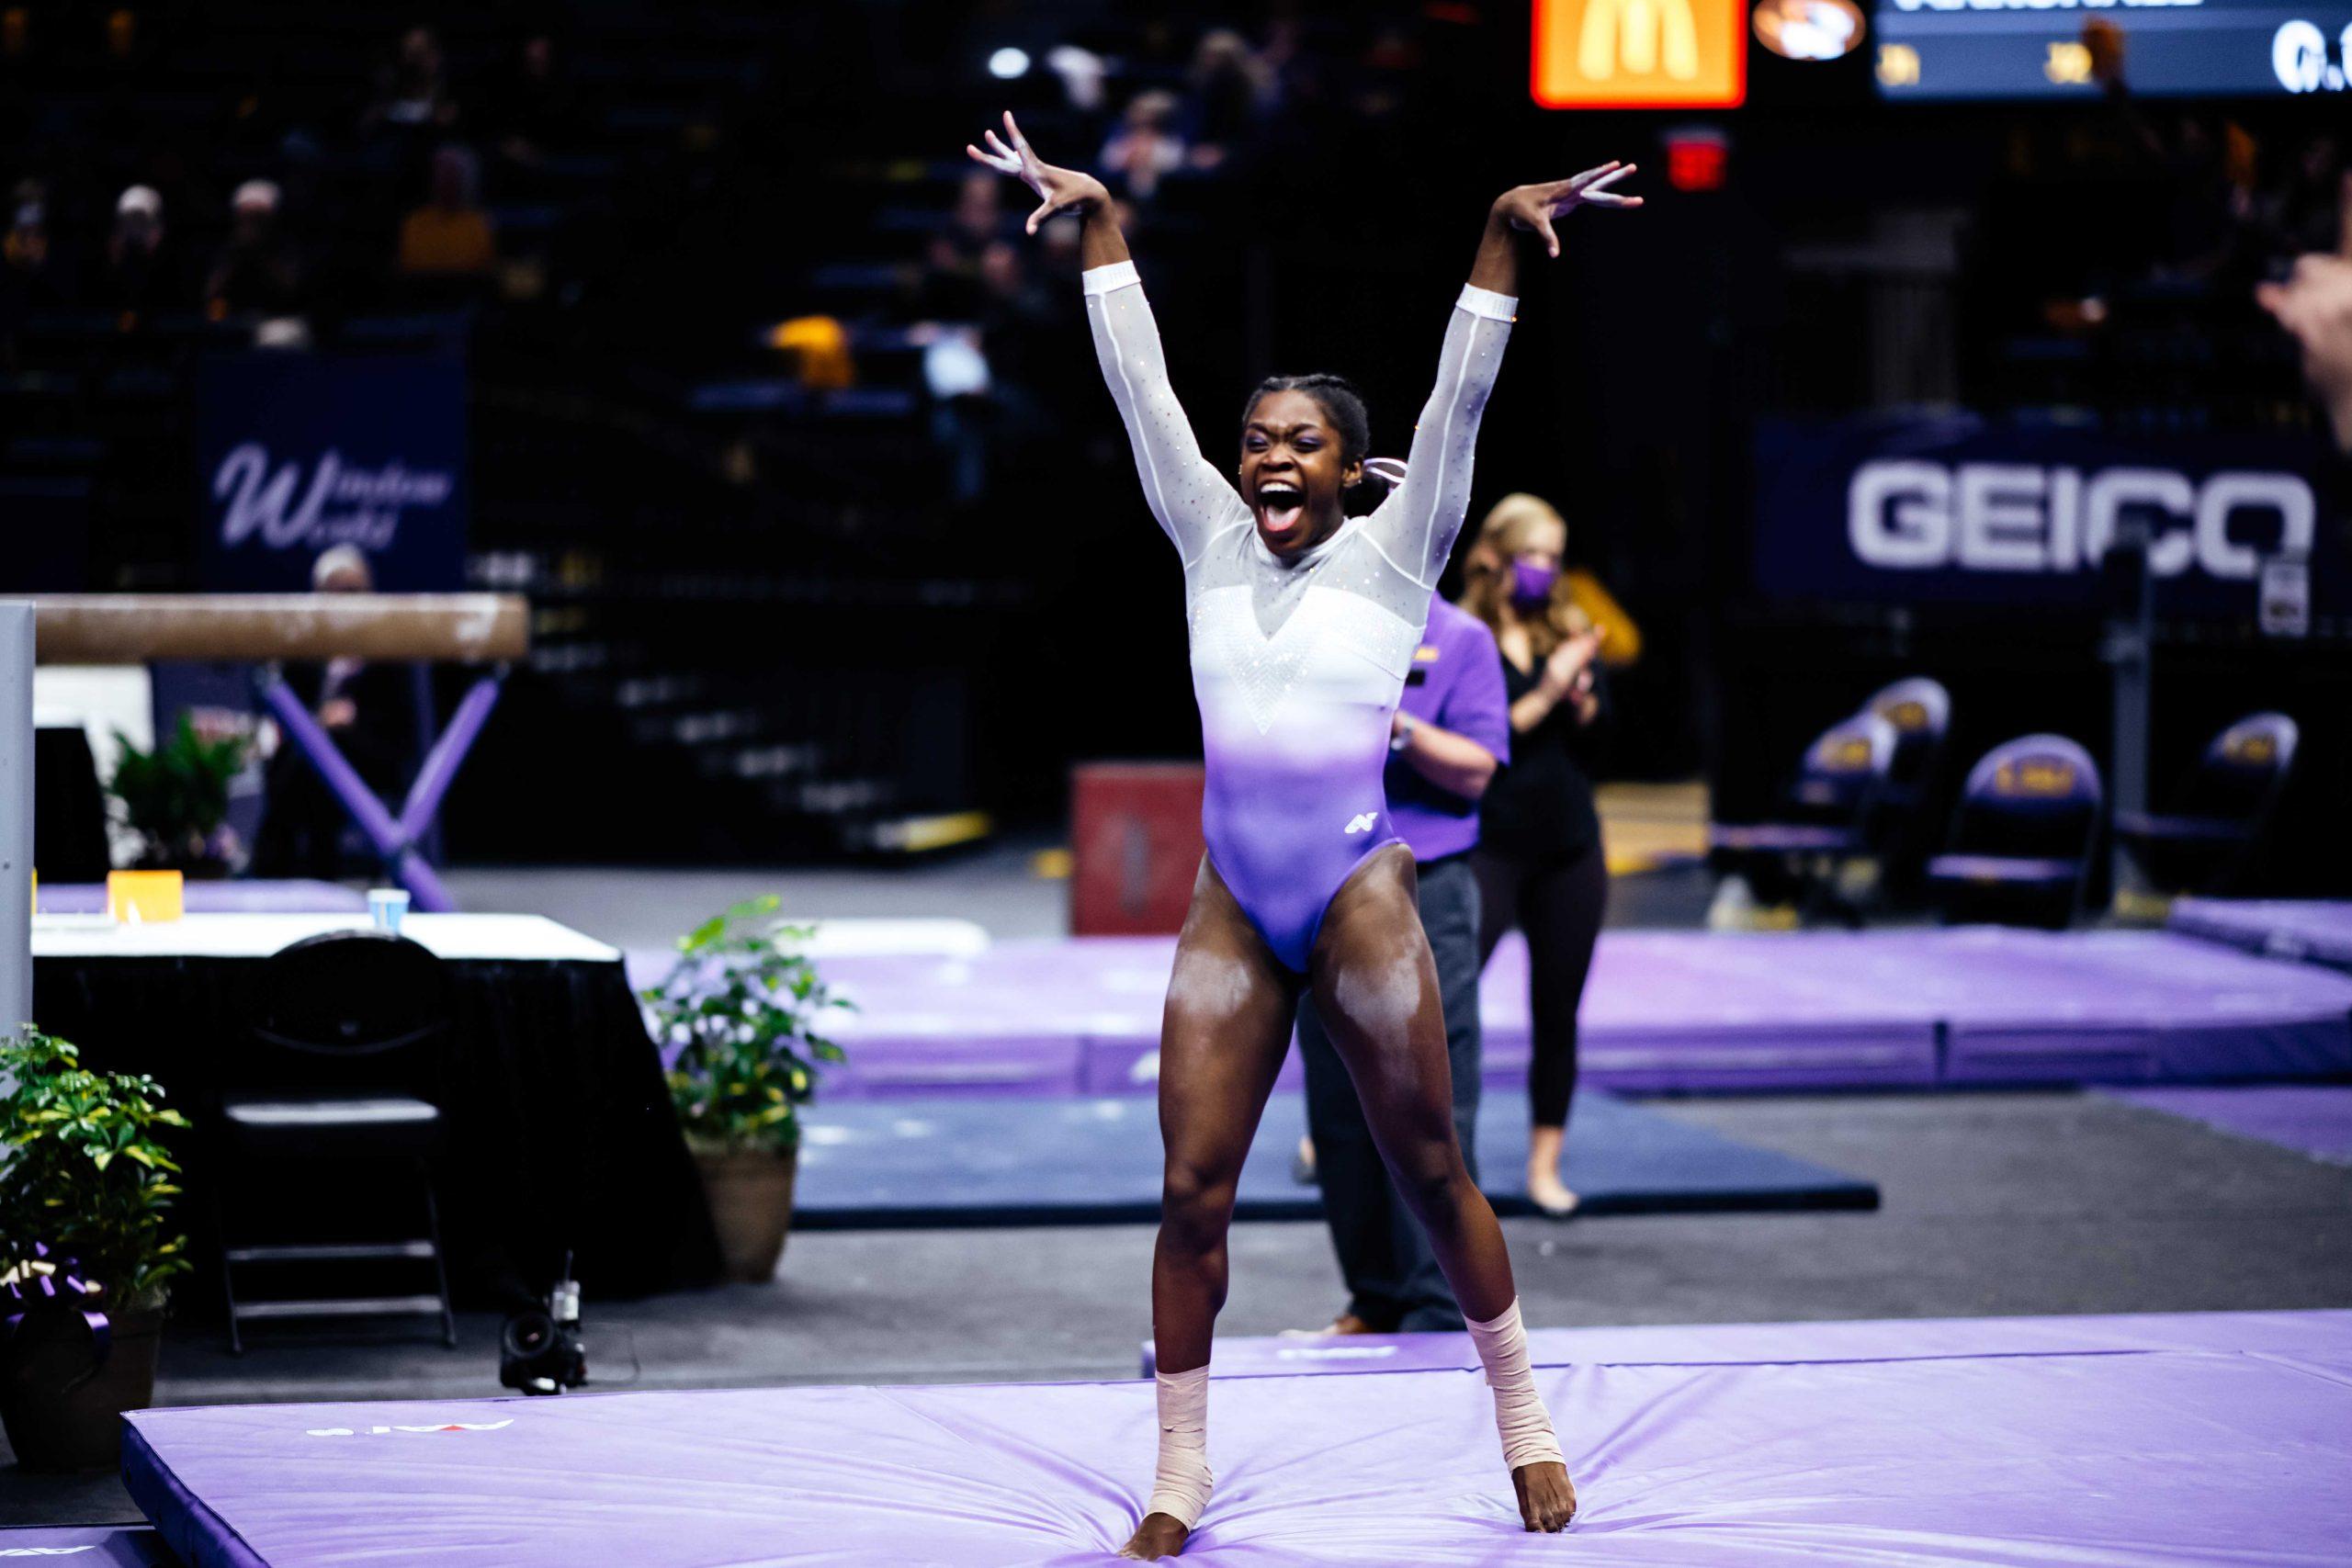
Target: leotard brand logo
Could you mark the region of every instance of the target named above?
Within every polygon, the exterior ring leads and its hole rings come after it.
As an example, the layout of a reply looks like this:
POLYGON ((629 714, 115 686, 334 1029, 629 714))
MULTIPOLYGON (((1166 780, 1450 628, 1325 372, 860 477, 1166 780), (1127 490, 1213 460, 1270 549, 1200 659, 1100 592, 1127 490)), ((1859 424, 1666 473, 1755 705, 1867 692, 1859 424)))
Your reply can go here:
POLYGON ((320 1438, 339 1438, 361 1435, 424 1434, 497 1431, 513 1425, 513 1418, 486 1423, 449 1423, 417 1425, 376 1425, 365 1428, 337 1427, 306 1429, 306 1435, 320 1438))
POLYGON ((1349 822, 1345 829, 1345 833, 1351 836, 1370 832, 1376 824, 1377 818, 1375 815, 1371 813, 1363 813, 1356 816, 1349 822))

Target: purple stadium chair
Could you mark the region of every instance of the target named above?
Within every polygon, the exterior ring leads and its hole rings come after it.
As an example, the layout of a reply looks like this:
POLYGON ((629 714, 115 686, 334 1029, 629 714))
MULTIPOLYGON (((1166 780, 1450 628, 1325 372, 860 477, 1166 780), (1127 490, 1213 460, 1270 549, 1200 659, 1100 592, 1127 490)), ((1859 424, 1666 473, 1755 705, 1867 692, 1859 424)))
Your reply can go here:
POLYGON ((1949 919, 1981 919, 2064 927, 2077 914, 2100 821, 2104 793, 2098 770, 2085 749, 2062 736, 2037 733, 2006 742, 1991 750, 1972 769, 1955 810, 1949 851, 1929 860, 1927 874, 1949 919))
POLYGON ((2175 813, 2118 813, 2116 830, 2149 879, 2165 892, 2226 893, 2244 876, 2290 775, 2299 742, 2298 725, 2284 714, 2263 712, 2245 716, 2215 736, 2180 792, 2175 813))
POLYGON ((1906 901, 1915 897, 1924 876, 1925 861, 1936 850, 1940 824, 1929 816, 1937 794, 1951 717, 1951 697, 1944 685, 1925 676, 1894 682, 1871 696, 1860 710, 1880 716, 1894 728, 1897 738, 1895 755, 1883 795, 1877 837, 1883 874, 1881 890, 1906 901))
MULTIPOLYGON (((1712 858, 1719 869, 1747 875, 1767 899, 1792 897, 1803 912, 1831 897, 1832 874, 1838 863, 1871 851, 1874 818, 1899 745, 1896 728, 1874 714, 1861 711, 1825 731, 1808 748, 1774 819, 1748 825, 1713 825, 1711 829, 1712 858)), ((1850 923, 1860 923, 1855 912, 1839 905, 1835 911, 1850 923)))
POLYGON ((1883 792, 1884 802, 1893 808, 1908 809, 1920 803, 1948 732, 1951 710, 1950 694, 1939 682, 1926 677, 1914 677, 1893 682, 1868 698, 1860 711, 1884 719, 1895 731, 1896 748, 1883 792))

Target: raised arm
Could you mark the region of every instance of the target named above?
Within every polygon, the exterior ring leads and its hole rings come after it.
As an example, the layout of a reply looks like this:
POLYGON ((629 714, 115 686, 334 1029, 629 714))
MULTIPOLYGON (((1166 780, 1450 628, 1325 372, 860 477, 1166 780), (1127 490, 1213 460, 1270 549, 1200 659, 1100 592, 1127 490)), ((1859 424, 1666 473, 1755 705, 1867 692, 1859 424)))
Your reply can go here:
POLYGON ((1634 165, 1611 163, 1566 180, 1513 187, 1491 206, 1471 273, 1448 321, 1436 381, 1415 428, 1405 479, 1370 518, 1369 526, 1397 566, 1434 586, 1467 513, 1476 435, 1515 317, 1519 283, 1518 231, 1536 233, 1555 259, 1560 251, 1553 221, 1580 205, 1638 209, 1641 197, 1615 195, 1606 187, 1635 171, 1634 165))
POLYGON ((1066 209, 1080 214, 1082 279, 1087 312, 1102 371, 1125 426, 1148 506, 1188 567, 1220 528, 1248 519, 1247 510, 1227 476, 1203 455, 1188 419, 1175 397, 1158 330, 1105 187, 1091 175, 1041 163, 1007 111, 1003 119, 1008 140, 985 132, 989 151, 967 144, 967 153, 978 163, 1024 180, 1043 199, 1025 225, 1033 235, 1046 219, 1066 209))

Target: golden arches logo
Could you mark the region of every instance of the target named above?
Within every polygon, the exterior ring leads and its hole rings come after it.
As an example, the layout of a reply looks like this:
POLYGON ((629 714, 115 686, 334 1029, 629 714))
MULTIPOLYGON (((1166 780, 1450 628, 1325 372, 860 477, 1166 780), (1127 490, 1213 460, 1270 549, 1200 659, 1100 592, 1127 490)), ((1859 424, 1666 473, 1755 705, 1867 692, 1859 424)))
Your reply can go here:
POLYGON ((1680 83, 1694 80, 1701 71, 1692 0, 1587 0, 1580 29, 1577 62, 1581 73, 1597 82, 1613 77, 1620 66, 1630 74, 1645 76, 1660 73, 1680 83))
POLYGON ((1532 96, 1544 107, 1714 107, 1736 106, 1745 96, 1747 0, 1535 0, 1532 96))

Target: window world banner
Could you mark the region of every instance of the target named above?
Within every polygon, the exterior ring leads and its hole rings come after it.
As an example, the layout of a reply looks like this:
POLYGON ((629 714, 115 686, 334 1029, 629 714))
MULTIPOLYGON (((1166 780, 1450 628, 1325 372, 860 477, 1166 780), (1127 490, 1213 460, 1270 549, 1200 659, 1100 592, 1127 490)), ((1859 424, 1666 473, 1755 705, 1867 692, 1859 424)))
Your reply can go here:
POLYGON ((369 558, 379 589, 390 592, 449 591, 463 587, 467 517, 465 369, 459 357, 379 357, 258 353, 206 361, 198 378, 196 444, 202 583, 214 591, 306 590, 316 556, 335 545, 355 545, 369 558))
POLYGON ((2122 439, 2092 430, 2011 425, 1956 415, 1827 420, 1762 419, 1756 434, 1755 581, 1768 598, 1866 603, 2001 605, 2098 614, 2102 604, 2101 559, 2120 525, 2147 525, 2157 614, 2176 617, 2255 621, 2266 567, 2285 562, 2307 569, 2312 612, 2342 615, 2347 600, 2338 496, 2331 491, 2330 455, 2316 439, 2174 435, 2122 439))

